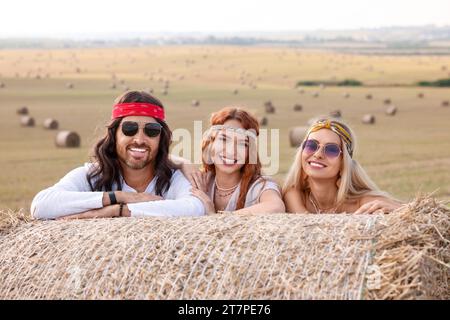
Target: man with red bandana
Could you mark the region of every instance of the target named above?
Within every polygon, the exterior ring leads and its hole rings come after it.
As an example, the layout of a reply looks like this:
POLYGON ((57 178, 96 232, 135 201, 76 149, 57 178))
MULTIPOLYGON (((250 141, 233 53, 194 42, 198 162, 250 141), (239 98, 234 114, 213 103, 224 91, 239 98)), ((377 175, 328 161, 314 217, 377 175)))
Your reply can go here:
POLYGON ((32 201, 30 214, 39 219, 70 219, 159 216, 197 216, 205 214, 205 209, 201 201, 191 194, 191 185, 169 158, 169 146, 171 142, 171 132, 165 121, 164 107, 159 100, 145 92, 131 91, 125 93, 117 99, 112 112, 112 119, 103 138, 95 144, 93 161, 71 171, 53 186, 39 192, 32 201))

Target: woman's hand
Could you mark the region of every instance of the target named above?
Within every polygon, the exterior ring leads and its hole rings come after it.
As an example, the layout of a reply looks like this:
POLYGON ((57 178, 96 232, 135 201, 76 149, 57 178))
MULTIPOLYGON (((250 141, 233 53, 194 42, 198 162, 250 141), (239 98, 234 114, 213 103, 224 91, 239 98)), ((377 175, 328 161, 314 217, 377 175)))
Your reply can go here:
POLYGON ((363 214, 384 213, 389 213, 402 206, 402 204, 396 201, 388 199, 380 198, 368 202, 362 205, 361 206, 356 212, 355 210, 355 214, 363 214))
POLYGON ((198 188, 200 187, 197 183, 199 176, 203 174, 199 169, 197 165, 193 164, 185 164, 187 163, 180 165, 180 169, 183 174, 189 181, 193 187, 198 188))
POLYGON ((208 191, 208 174, 200 171, 196 171, 198 172, 193 172, 191 176, 193 181, 195 181, 193 183, 191 182, 194 188, 198 189, 202 191, 206 194, 208 191))
POLYGON ((203 203, 205 207, 206 211, 206 212, 208 215, 213 214, 217 213, 216 212, 215 206, 213 202, 207 194, 203 191, 196 188, 192 188, 191 190, 191 194, 196 197, 200 199, 203 203))

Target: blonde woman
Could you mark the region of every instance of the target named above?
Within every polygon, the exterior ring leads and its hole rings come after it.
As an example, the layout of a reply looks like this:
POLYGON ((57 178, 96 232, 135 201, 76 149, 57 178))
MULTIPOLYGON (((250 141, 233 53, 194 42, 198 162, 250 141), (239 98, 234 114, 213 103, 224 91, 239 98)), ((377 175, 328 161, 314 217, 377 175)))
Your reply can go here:
POLYGON ((379 189, 353 157, 356 146, 355 136, 352 131, 347 125, 340 121, 328 119, 320 119, 311 126, 296 154, 294 162, 289 171, 283 187, 283 196, 288 213, 339 213, 344 212, 349 213, 368 214, 382 212, 389 212, 399 207, 403 204, 379 189))

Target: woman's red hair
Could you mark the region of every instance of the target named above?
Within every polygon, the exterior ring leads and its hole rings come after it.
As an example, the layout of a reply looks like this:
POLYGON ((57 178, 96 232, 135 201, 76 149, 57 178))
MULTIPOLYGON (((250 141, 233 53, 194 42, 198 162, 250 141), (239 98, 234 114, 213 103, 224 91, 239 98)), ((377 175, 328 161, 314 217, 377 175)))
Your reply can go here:
MULTIPOLYGON (((231 107, 226 107, 211 115, 210 125, 222 125, 229 120, 236 120, 240 122, 245 130, 253 129, 257 136, 259 135, 259 124, 256 118, 246 111, 239 108, 231 107)), ((244 208, 246 196, 250 186, 255 180, 261 176, 261 165, 259 155, 256 156, 257 160, 256 164, 249 163, 249 152, 247 152, 246 162, 241 169, 242 176, 240 184, 240 192, 237 203, 236 210, 244 208)), ((216 134, 212 134, 202 142, 202 151, 205 156, 205 151, 209 152, 209 147, 215 141, 216 134)), ((215 165, 207 163, 203 157, 203 166, 206 172, 212 172, 215 176, 215 165)), ((254 144, 255 148, 256 144, 254 144)))

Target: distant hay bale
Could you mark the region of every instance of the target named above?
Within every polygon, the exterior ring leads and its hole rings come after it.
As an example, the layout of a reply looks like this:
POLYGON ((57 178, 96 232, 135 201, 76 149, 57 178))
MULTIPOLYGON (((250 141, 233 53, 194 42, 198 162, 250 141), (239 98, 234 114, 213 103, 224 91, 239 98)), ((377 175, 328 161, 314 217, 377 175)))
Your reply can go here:
POLYGON ((268 118, 266 117, 262 117, 259 122, 261 126, 267 126, 268 124, 268 118))
POLYGON ((117 87, 115 83, 114 83, 110 85, 110 89, 116 89, 116 87, 117 87))
POLYGON ((49 118, 44 121, 44 127, 45 129, 54 130, 58 129, 59 125, 58 121, 54 119, 50 118, 49 118))
POLYGON ((295 104, 293 108, 294 111, 298 112, 303 110, 303 109, 302 105, 298 104, 295 104))
POLYGON ((289 138, 290 146, 295 148, 299 147, 304 139, 309 127, 301 126, 296 126, 298 127, 291 128, 289 132, 289 138))
POLYGON ((151 94, 152 93, 155 91, 151 88, 146 88, 145 90, 146 92, 151 94))
POLYGON ((55 143, 57 147, 66 148, 75 148, 80 146, 81 139, 78 133, 72 131, 68 131, 64 130, 66 131, 61 131, 57 134, 55 139, 55 143))
POLYGON ((275 107, 269 99, 269 101, 264 102, 265 112, 271 114, 275 113, 276 110, 275 107))
POLYGON ((200 101, 195 99, 193 101, 192 99, 191 106, 196 107, 198 107, 200 105, 200 101))
POLYGON ((161 94, 162 92, 162 95, 166 96, 164 95, 168 95, 168 93, 169 93, 167 89, 163 89, 165 90, 162 90, 161 94))
POLYGON ((392 102, 390 98, 388 98, 384 100, 384 104, 386 105, 390 105, 392 102))
POLYGON ((365 124, 375 124, 375 120, 376 120, 375 116, 371 114, 367 114, 362 117, 362 123, 365 124))
POLYGON ((366 97, 366 99, 371 100, 373 97, 373 95, 371 94, 367 94, 366 97))
POLYGON ((16 112, 17 114, 22 115, 28 115, 29 113, 29 111, 27 107, 25 106, 21 106, 23 107, 18 108, 16 112))
POLYGON ((421 99, 424 98, 425 94, 424 96, 424 93, 418 93, 417 97, 421 99))
POLYGON ((74 88, 74 84, 72 83, 67 83, 66 86, 67 89, 73 89, 74 88))
POLYGON ((344 93, 343 96, 345 98, 349 98, 350 96, 350 94, 348 93, 344 93))
POLYGON ((233 92, 234 95, 236 95, 240 92, 239 91, 238 89, 234 89, 233 92))
POLYGON ((444 100, 446 101, 443 101, 441 105, 444 107, 448 107, 450 104, 448 100, 444 100))
POLYGON ((314 214, 216 215, 198 217, 163 218, 159 217, 98 219, 66 221, 34 221, 20 220, 10 213, 2 212, 0 219, 0 299, 185 299, 189 300, 218 299, 258 300, 297 299, 450 299, 449 251, 450 225, 450 210, 433 199, 418 199, 388 215, 314 214))
POLYGON ((319 96, 319 92, 313 92, 312 95, 314 98, 318 98, 319 96))
POLYGON ((330 117, 335 118, 341 118, 342 116, 342 114, 340 110, 335 110, 333 111, 332 111, 329 113, 330 117))
POLYGON ((386 110, 386 114, 392 116, 394 116, 397 112, 397 107, 396 107, 392 105, 390 105, 386 110))
POLYGON ((299 94, 302 94, 306 91, 302 88, 299 88, 298 91, 299 94))
POLYGON ((5 88, 6 87, 5 83, 1 82, 0 83, 0 88, 5 88))
POLYGON ((35 122, 34 118, 31 117, 27 115, 25 115, 20 117, 20 122, 21 126, 26 127, 33 127, 35 126, 35 122))

